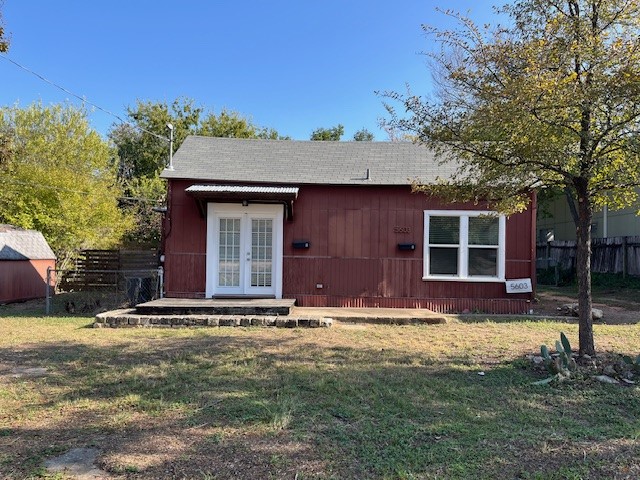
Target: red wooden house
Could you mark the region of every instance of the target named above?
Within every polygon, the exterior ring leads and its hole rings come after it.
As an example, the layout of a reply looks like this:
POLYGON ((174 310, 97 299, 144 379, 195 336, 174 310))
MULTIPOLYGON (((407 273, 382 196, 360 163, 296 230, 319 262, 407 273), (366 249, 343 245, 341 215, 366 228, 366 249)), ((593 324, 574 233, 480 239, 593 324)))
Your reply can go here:
POLYGON ((208 298, 233 296, 295 298, 300 306, 394 307, 427 308, 441 312, 474 310, 498 313, 527 312, 533 293, 506 293, 510 279, 535 279, 535 193, 530 210, 507 218, 490 214, 484 205, 448 204, 428 195, 411 193, 410 179, 432 182, 452 175, 452 167, 442 167, 427 148, 409 143, 288 141, 201 137, 189 136, 174 156, 174 163, 161 174, 168 182, 168 208, 162 229, 166 295, 170 297, 208 298))

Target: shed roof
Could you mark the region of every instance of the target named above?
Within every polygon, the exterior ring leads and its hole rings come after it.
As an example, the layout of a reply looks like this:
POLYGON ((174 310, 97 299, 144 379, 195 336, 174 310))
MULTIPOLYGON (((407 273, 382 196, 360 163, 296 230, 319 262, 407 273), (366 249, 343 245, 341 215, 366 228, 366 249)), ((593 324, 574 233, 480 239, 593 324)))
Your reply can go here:
POLYGON ((457 167, 454 161, 442 166, 431 150, 423 146, 405 142, 357 142, 307 141, 244 139, 188 136, 174 155, 174 170, 165 169, 161 176, 168 179, 187 179, 232 182, 255 182, 285 184, 375 185, 408 185, 414 178, 426 183, 434 183, 438 178, 449 179, 457 167))
POLYGON ((0 260, 32 260, 55 259, 55 255, 49 246, 42 233, 34 230, 26 230, 11 226, 5 225, 0 225, 0 260))

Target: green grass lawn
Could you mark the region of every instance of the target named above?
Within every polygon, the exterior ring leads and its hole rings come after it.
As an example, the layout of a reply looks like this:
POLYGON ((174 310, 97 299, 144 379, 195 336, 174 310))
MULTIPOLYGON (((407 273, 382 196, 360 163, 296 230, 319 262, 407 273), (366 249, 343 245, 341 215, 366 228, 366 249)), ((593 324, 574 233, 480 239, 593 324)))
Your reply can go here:
MULTIPOLYGON (((455 322, 433 326, 337 326, 327 329, 222 328, 169 330, 90 329, 91 318, 40 318, 4 316, 0 320, 0 478, 46 477, 43 460, 78 446, 100 448, 99 466, 118 478, 365 479, 619 479, 640 477, 640 387, 607 385, 591 380, 535 387, 530 383, 541 378, 531 370, 523 355, 537 351, 541 343, 552 345, 562 329, 577 346, 577 325, 548 322, 455 322), (15 377, 16 367, 45 367, 48 375, 15 377)), ((640 354, 640 325, 595 326, 598 351, 640 354)))

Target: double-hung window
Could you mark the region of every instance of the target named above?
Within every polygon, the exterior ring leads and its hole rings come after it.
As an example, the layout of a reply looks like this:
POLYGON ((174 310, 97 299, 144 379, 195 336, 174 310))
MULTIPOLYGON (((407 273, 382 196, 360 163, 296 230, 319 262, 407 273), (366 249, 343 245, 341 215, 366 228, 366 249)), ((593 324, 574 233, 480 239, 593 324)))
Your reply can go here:
POLYGON ((479 281, 505 281, 505 217, 492 212, 470 211, 424 211, 424 218, 424 279, 479 281))

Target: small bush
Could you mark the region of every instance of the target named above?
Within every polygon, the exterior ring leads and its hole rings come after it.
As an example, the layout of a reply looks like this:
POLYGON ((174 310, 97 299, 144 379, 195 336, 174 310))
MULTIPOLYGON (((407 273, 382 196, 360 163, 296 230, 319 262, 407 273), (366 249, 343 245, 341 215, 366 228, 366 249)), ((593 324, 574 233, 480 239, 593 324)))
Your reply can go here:
POLYGON ((623 288, 636 290, 640 290, 640 277, 630 276, 623 278, 622 274, 600 273, 592 273, 592 287, 600 287, 610 289, 619 289, 623 288))
POLYGON ((538 269, 536 273, 537 283, 541 285, 565 286, 572 285, 575 281, 575 272, 571 269, 563 269, 559 266, 556 273, 555 267, 544 269, 538 269))

